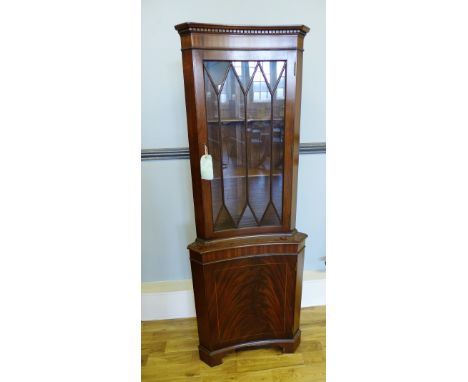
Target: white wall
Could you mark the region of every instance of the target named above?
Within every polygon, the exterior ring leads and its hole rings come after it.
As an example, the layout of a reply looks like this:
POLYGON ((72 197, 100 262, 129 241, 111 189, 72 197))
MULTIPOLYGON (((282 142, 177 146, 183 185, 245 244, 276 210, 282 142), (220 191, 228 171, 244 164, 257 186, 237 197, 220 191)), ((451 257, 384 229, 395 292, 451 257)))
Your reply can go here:
POLYGON ((325 142, 325 0, 294 0, 284 1, 260 0, 255 1, 247 0, 224 1, 216 0, 201 0, 197 1, 181 0, 164 1, 160 0, 142 0, 142 148, 188 147, 186 128, 185 104, 180 46, 180 38, 173 25, 188 21, 234 24, 305 24, 311 28, 305 39, 303 78, 303 98, 301 142, 325 142))
MULTIPOLYGON (((142 162, 142 280, 145 282, 167 280, 179 280, 191 278, 189 261, 186 246, 196 238, 191 185, 189 160, 159 160, 142 162)), ((324 270, 324 263, 319 259, 325 255, 325 154, 315 155, 300 155, 298 191, 297 219, 296 224, 298 229, 310 235, 306 242, 306 247, 304 269, 309 270, 324 270)))
MULTIPOLYGON (((269 0, 250 1, 244 0, 231 1, 209 0, 192 1, 186 0, 163 1, 159 0, 142 0, 142 148, 188 147, 180 42, 180 38, 173 25, 188 21, 234 24, 304 24, 312 28, 305 40, 301 129, 301 142, 325 142, 325 0, 291 0, 286 3, 269 0)), ((190 268, 186 246, 195 239, 195 232, 189 161, 185 160, 142 161, 142 278, 144 282, 167 280, 177 280, 190 278, 190 268)), ((325 154, 300 155, 297 215, 297 228, 308 234, 305 262, 305 270, 322 270, 325 264, 319 259, 325 255, 325 154)))
POLYGON ((142 281, 176 280, 191 278, 187 247, 196 237, 189 160, 159 160, 142 162, 142 244, 142 281))

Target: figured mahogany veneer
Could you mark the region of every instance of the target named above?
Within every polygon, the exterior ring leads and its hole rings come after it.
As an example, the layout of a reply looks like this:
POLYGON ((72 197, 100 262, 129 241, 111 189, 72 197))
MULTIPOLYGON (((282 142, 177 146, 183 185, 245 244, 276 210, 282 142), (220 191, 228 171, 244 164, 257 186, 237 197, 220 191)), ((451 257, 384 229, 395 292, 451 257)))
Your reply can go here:
POLYGON ((211 366, 221 363, 223 355, 236 349, 264 346, 279 346, 286 352, 294 352, 300 341, 299 326, 305 234, 297 232, 295 226, 298 164, 303 43, 309 28, 303 25, 279 26, 232 26, 196 23, 184 23, 174 26, 181 38, 190 157, 197 240, 189 245, 200 345, 200 358, 211 366), (207 146, 213 160, 214 180, 201 180, 200 159, 207 146))
POLYGON ((268 235, 251 238, 241 238, 204 242, 195 242, 189 246, 200 342, 200 358, 212 366, 221 363, 223 355, 235 349, 263 346, 279 346, 286 352, 293 352, 300 343, 299 317, 301 300, 305 234, 296 232, 291 235, 268 235))

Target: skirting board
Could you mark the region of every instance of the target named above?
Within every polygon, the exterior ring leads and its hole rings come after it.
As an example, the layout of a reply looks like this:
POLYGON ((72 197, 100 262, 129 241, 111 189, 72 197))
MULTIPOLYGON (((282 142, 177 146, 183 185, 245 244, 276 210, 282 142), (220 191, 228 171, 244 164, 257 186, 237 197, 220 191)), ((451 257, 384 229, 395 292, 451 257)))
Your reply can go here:
MULTIPOLYGON (((169 281, 142 283, 142 302, 141 321, 196 317, 192 284, 191 280, 177 280, 175 281, 169 281)), ((301 307, 320 306, 326 304, 325 293, 326 276, 325 272, 311 271, 304 271, 303 278, 302 300, 301 307)))

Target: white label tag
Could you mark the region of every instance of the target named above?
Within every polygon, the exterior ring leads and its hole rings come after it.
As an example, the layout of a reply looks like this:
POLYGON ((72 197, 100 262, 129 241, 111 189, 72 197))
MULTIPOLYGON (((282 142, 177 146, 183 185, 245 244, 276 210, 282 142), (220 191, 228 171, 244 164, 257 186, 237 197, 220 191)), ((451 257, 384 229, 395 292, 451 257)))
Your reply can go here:
POLYGON ((200 160, 201 178, 207 180, 212 180, 213 178, 213 166, 212 159, 211 155, 203 155, 200 160))

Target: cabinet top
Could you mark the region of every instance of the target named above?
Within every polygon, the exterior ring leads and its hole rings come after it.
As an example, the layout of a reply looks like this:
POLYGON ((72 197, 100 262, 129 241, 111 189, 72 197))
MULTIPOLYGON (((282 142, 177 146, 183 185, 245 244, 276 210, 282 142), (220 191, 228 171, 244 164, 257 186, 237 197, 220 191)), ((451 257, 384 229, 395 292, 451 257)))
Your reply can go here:
POLYGON ((212 24, 192 22, 185 22, 175 26, 175 28, 181 36, 186 34, 197 33, 224 34, 255 35, 302 35, 304 36, 309 32, 310 28, 304 25, 290 25, 268 26, 261 26, 257 25, 253 26, 243 25, 232 25, 212 24))

